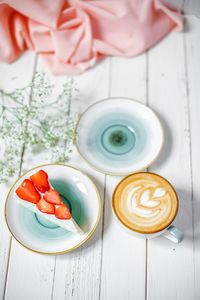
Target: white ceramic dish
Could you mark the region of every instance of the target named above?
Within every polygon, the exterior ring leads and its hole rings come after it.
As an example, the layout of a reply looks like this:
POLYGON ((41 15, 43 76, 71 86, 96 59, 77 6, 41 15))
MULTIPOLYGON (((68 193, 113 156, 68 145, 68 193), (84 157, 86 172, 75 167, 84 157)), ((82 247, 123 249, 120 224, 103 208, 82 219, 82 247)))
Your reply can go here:
POLYGON ((77 125, 76 132, 76 145, 79 152, 84 159, 96 169, 104 173, 114 175, 125 175, 142 170, 151 165, 158 156, 162 147, 164 137, 162 127, 158 118, 151 109, 140 103, 131 99, 123 98, 110 98, 98 102, 89 107, 81 116, 77 125))
POLYGON ((5 210, 5 214, 6 222, 11 233, 16 240, 22 245, 30 250, 41 253, 48 254, 59 254, 69 252, 81 246, 93 233, 98 223, 100 217, 101 203, 99 194, 96 187, 89 177, 80 171, 70 166, 64 165, 49 164, 36 167, 26 173, 17 180, 11 188, 6 199, 5 210), (58 190, 64 202, 66 202, 70 209, 73 217, 85 233, 82 235, 74 234, 48 221, 19 204, 16 200, 17 197, 15 191, 24 179, 29 178, 29 176, 41 169, 48 173, 50 182, 54 188, 58 190))

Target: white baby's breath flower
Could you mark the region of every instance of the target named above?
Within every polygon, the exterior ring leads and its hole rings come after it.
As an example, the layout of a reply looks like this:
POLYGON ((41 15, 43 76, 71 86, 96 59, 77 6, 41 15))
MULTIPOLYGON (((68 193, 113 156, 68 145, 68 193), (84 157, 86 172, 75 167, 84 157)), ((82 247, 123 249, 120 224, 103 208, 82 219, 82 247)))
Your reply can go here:
POLYGON ((11 176, 18 174, 21 161, 21 155, 24 147, 29 151, 38 147, 41 149, 47 148, 51 161, 58 162, 62 162, 67 161, 73 148, 74 130, 77 116, 70 116, 70 105, 72 100, 76 95, 78 91, 73 78, 68 79, 64 85, 62 92, 52 103, 51 96, 53 92, 53 87, 45 73, 36 73, 31 83, 26 88, 18 89, 10 93, 0 90, 0 138, 2 142, 0 148, 0 153, 2 158, 0 161, 0 183, 4 182, 11 176))

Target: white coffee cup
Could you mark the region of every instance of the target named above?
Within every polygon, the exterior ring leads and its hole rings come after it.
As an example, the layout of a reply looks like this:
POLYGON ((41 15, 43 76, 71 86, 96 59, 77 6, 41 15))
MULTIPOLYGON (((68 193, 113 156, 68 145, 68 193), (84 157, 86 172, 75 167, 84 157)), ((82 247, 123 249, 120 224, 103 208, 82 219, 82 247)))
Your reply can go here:
MULTIPOLYGON (((184 236, 183 232, 172 224, 177 215, 179 206, 178 203, 178 197, 176 192, 172 185, 163 177, 157 174, 152 173, 148 172, 138 172, 140 173, 131 174, 121 180, 119 184, 116 187, 113 193, 112 204, 112 209, 118 223, 127 231, 134 236, 141 238, 148 238, 146 239, 154 238, 161 235, 174 242, 179 243, 183 240, 184 236), (162 213, 160 219, 162 222, 162 216, 164 216, 166 220, 163 219, 162 226, 158 224, 157 228, 151 230, 151 225, 148 225, 149 227, 147 231, 143 228, 142 217, 139 219, 141 223, 141 230, 137 228, 127 220, 133 217, 134 220, 135 214, 134 216, 135 211, 128 212, 129 214, 126 221, 126 215, 124 212, 127 207, 133 207, 128 205, 132 205, 132 199, 136 200, 138 207, 134 206, 133 209, 140 209, 140 202, 138 202, 141 198, 143 194, 140 190, 145 191, 145 193, 149 189, 148 182, 146 191, 143 186, 140 185, 137 190, 137 188, 131 186, 132 182, 136 184, 137 180, 142 176, 151 178, 149 179, 156 178, 161 184, 163 183, 166 190, 164 196, 160 196, 156 198, 148 199, 142 202, 141 206, 143 211, 147 210, 147 212, 151 211, 151 206, 148 206, 149 199, 152 206, 153 204, 158 205, 157 212, 158 212, 158 216, 153 219, 152 217, 152 222, 157 219, 158 220, 159 218, 159 212, 163 212, 162 211, 161 207, 164 207, 165 211, 169 211, 167 204, 168 203, 172 205, 171 213, 168 220, 167 216, 162 213), (126 200, 124 195, 128 195, 125 190, 129 186, 128 190, 132 192, 135 188, 136 191, 133 198, 127 197, 126 200), (173 201, 168 201, 165 199, 170 199, 170 197, 173 198, 173 201), (156 203, 162 203, 162 199, 164 204, 164 206, 156 203), (136 194, 138 192, 139 196, 136 194)), ((144 224, 148 220, 148 216, 144 216, 144 224)))

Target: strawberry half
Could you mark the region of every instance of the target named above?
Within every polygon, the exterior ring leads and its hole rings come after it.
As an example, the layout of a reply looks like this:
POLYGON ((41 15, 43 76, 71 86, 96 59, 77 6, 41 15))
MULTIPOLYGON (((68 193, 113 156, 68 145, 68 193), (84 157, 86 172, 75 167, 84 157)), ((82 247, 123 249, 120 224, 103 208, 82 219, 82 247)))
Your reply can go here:
POLYGON ((40 199, 41 198, 39 193, 38 192, 35 188, 33 184, 29 179, 25 179, 20 186, 16 189, 16 193, 17 195, 20 199, 28 201, 32 203, 36 204, 40 199))
POLYGON ((68 208, 65 204, 61 204, 61 205, 55 207, 55 216, 60 219, 71 219, 71 214, 68 208))
POLYGON ((39 210, 44 213, 50 214, 54 214, 55 208, 54 210, 54 205, 50 203, 49 203, 43 199, 39 199, 41 200, 36 204, 39 210))
POLYGON ((30 177, 31 180, 39 192, 44 193, 50 189, 50 187, 48 179, 48 175, 45 171, 41 170, 39 170, 39 171, 32 175, 30 177))
POLYGON ((62 200, 59 194, 56 190, 52 189, 48 190, 50 191, 45 192, 44 197, 43 197, 46 201, 55 205, 59 205, 62 204, 62 200))

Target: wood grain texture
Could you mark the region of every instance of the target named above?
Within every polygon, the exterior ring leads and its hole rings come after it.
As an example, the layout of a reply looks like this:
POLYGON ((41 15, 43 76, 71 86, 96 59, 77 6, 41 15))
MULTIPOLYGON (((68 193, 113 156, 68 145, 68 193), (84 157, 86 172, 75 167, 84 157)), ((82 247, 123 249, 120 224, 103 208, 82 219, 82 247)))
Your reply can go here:
POLYGON ((200 16, 200 1, 198 0, 166 0, 162 2, 164 2, 168 4, 172 5, 183 10, 184 14, 189 15, 191 14, 196 16, 200 16))
MULTIPOLYGON (((99 290, 101 270, 102 242, 102 217, 94 234, 88 242, 79 249, 74 252, 62 256, 58 256, 57 255, 52 299, 57 300, 57 299, 61 300, 76 299, 91 300, 99 298, 99 290)), ((73 99, 71 105, 71 112, 81 112, 93 103, 101 99, 108 97, 109 83, 110 66, 109 59, 98 64, 95 68, 80 76, 76 77, 77 84, 81 92, 77 99, 73 99)), ((104 201, 104 185, 105 175, 98 172, 88 166, 79 155, 75 149, 74 154, 70 161, 70 163, 87 173, 92 179, 100 191, 100 195, 102 200, 102 208, 104 201)))
POLYGON ((194 241, 194 251, 195 283, 195 295, 194 299, 197 300, 200 298, 200 235, 200 223, 199 219, 200 213, 200 175, 199 177, 200 163, 199 157, 200 149, 200 137, 199 133, 200 123, 200 87, 199 83, 200 73, 200 20, 195 17, 189 17, 188 20, 191 30, 185 33, 185 48, 186 62, 188 85, 188 96, 190 112, 191 136, 191 146, 192 168, 192 177, 193 181, 192 190, 193 215, 194 241))
POLYGON ((192 212, 192 183, 191 172, 189 111, 187 93, 187 82, 185 65, 184 42, 184 35, 179 33, 174 33, 149 52, 148 59, 148 68, 149 96, 148 103, 158 114, 164 126, 165 132, 165 143, 164 148, 160 157, 154 165, 150 167, 150 171, 154 171, 166 177, 174 186, 178 193, 180 201, 180 207, 178 215, 174 223, 185 233, 185 239, 181 244, 177 245, 161 238, 149 240, 148 245, 148 278, 147 282, 148 300, 181 299, 194 299, 194 278, 193 235, 192 212))
MULTIPOLYGON (((24 248, 17 242, 13 239, 11 247, 11 251, 9 267, 6 290, 5 299, 13 300, 14 299, 27 299, 33 300, 40 299, 51 299, 51 294, 53 278, 55 261, 55 256, 46 256, 31 252, 24 248), (38 287, 36 288, 33 291, 33 287, 38 287)), ((32 154, 25 146, 24 153, 22 160, 22 168, 21 172, 23 173, 28 170, 37 165, 47 162, 46 153, 45 151, 41 151, 37 154, 32 154)), ((36 63, 34 70, 35 71, 39 69, 39 67, 36 63)), ((29 78, 29 82, 32 80, 29 78)))
POLYGON ((184 12, 187 14, 192 14, 198 16, 200 16, 200 1, 198 0, 185 0, 184 3, 184 12))
MULTIPOLYGON (((9 65, 1 63, 0 68, 1 69, 0 76, 0 88, 5 90, 9 92, 17 88, 23 87, 29 83, 33 75, 34 66, 35 62, 35 57, 32 53, 28 52, 26 54, 13 64, 9 65)), ((10 255, 11 243, 11 239, 10 234, 5 223, 4 214, 4 208, 5 200, 9 187, 16 178, 11 178, 9 182, 0 186, 0 246, 0 299, 3 299, 6 287, 7 271, 8 271, 10 255)))
MULTIPOLYGON (((163 0, 165 1, 161 1, 167 4, 172 5, 172 6, 182 10, 184 7, 184 0, 163 0)), ((191 1, 193 0, 188 0, 191 1)))
MULTIPOLYGON (((18 298, 25 299, 30 298, 31 300, 40 299, 52 299, 54 277, 55 273, 55 264, 56 260, 55 256, 50 256, 42 255, 30 252, 23 248, 17 243, 13 241, 12 250, 12 257, 10 263, 9 277, 8 278, 6 299, 13 299, 16 294, 18 298), (38 287, 36 291, 30 295, 33 284, 38 287), (24 282, 25 278, 29 278, 27 283, 24 287, 24 282), (21 276, 16 276, 19 271, 21 276)), ((42 149, 37 153, 33 153, 25 149, 22 167, 22 172, 26 172, 31 168, 38 165, 50 162, 49 157, 49 151, 42 149)), ((62 85, 66 82, 68 78, 64 76, 60 77, 49 76, 50 83, 54 85, 54 89, 52 99, 53 100, 61 93, 62 89, 62 85)), ((36 71, 44 71, 43 66, 39 58, 36 68, 36 71)), ((67 118, 67 112, 66 115, 67 118)))
MULTIPOLYGON (((113 299, 117 300, 124 299, 134 299, 141 300, 145 298, 146 262, 146 244, 145 240, 137 239, 128 234, 117 224, 111 211, 111 201, 113 191, 116 185, 122 178, 111 176, 106 176, 106 197, 104 217, 105 221, 103 231, 103 242, 101 284, 100 300, 106 300, 113 299)), ((146 62, 145 55, 140 56, 140 57, 127 59, 123 58, 112 58, 112 68, 111 77, 110 96, 114 97, 119 96, 132 98, 144 103, 146 102, 146 62)))

